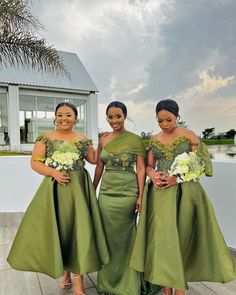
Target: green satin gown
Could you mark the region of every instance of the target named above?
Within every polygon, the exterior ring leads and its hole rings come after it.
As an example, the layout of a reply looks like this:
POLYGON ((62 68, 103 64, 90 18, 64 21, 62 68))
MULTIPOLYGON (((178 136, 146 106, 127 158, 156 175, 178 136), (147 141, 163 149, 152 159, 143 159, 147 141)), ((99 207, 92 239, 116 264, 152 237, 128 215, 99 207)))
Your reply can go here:
POLYGON ((100 157, 106 167, 102 179, 98 201, 102 219, 107 239, 108 246, 110 253, 110 262, 102 267, 102 270, 98 272, 97 281, 97 287, 99 292, 110 293, 117 295, 141 295, 141 274, 128 266, 131 251, 136 232, 136 220, 135 211, 138 194, 138 187, 137 176, 134 171, 134 167, 137 155, 145 156, 145 151, 141 139, 136 135, 126 131, 106 145, 102 151, 100 157))
MULTIPOLYGON (((187 182, 164 189, 156 189, 149 180, 145 188, 141 217, 138 226, 137 234, 135 243, 130 261, 130 266, 139 271, 143 271, 145 280, 158 285, 180 289, 188 289, 187 282, 197 281, 228 282, 236 279, 236 267, 233 259, 227 247, 216 219, 211 203, 199 182, 187 182)), ((156 169, 159 171, 168 171, 176 156, 182 153, 191 151, 191 143, 189 139, 183 136, 176 140, 170 145, 165 145, 156 140, 151 143, 151 148, 154 155, 157 160, 156 169)), ((198 154, 204 161, 206 165, 205 169, 206 175, 211 176, 212 170, 210 158, 205 145, 200 144, 198 154)))
POLYGON ((46 158, 51 157, 54 152, 58 150, 67 151, 72 151, 78 154, 79 158, 73 165, 73 170, 69 172, 70 176, 70 182, 65 185, 59 185, 53 178, 45 176, 25 214, 14 241, 8 257, 9 264, 15 269, 19 270, 45 273, 53 278, 57 278, 63 275, 64 270, 79 274, 83 274, 93 272, 101 269, 102 264, 107 263, 109 259, 108 249, 99 211, 95 192, 89 174, 84 168, 84 159, 87 154, 87 149, 91 141, 79 141, 72 143, 67 143, 57 140, 52 140, 41 135, 37 140, 46 144, 46 158))

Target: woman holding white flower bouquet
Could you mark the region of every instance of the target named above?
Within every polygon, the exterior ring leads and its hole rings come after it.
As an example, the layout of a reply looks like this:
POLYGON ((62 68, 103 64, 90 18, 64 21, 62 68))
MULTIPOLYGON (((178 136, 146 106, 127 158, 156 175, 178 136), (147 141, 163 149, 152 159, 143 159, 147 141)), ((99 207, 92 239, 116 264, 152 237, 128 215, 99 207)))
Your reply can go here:
POLYGON ((176 122, 179 115, 179 107, 175 101, 167 99, 159 102, 156 107, 156 115, 158 123, 162 131, 153 137, 150 143, 146 172, 150 179, 145 188, 141 215, 138 227, 135 243, 129 265, 135 269, 144 272, 144 276, 147 281, 164 287, 163 294, 168 295, 175 289, 175 295, 184 295, 187 288, 187 282, 198 281, 228 282, 236 279, 236 266, 222 235, 211 204, 198 179, 203 172, 208 176, 212 176, 211 160, 205 145, 201 143, 195 133, 187 129, 178 127, 176 122))
POLYGON ((85 294, 82 275, 99 270, 103 264, 109 262, 109 256, 94 189, 88 172, 84 169, 85 159, 94 165, 97 160, 97 153, 93 148, 91 140, 73 130, 78 114, 77 109, 72 103, 64 102, 57 105, 55 112, 55 120, 56 130, 38 137, 32 154, 31 165, 36 172, 45 176, 26 212, 15 239, 8 257, 8 261, 12 267, 19 270, 32 271, 44 273, 54 278, 63 277, 61 281, 61 288, 66 289, 72 287, 70 272, 74 273, 74 295, 85 294))

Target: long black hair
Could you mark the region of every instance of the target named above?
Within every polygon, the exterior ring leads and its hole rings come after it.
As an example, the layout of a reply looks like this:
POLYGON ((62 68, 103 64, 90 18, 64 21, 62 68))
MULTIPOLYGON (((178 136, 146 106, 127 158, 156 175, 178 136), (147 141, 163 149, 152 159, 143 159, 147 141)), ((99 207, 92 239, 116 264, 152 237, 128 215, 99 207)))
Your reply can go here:
POLYGON ((110 103, 109 104, 106 109, 106 115, 108 115, 108 113, 109 109, 113 107, 114 108, 120 108, 122 111, 125 118, 127 117, 127 108, 124 103, 123 103, 119 101, 114 101, 110 103))
POLYGON ((165 99, 160 101, 159 101, 156 106, 156 116, 161 110, 165 110, 172 113, 173 114, 177 117, 179 117, 179 107, 175 100, 169 99, 165 99))
POLYGON ((78 111, 75 105, 69 102, 61 102, 56 106, 55 111, 55 117, 57 113, 57 112, 60 107, 66 106, 72 109, 74 113, 76 118, 78 117, 78 111))

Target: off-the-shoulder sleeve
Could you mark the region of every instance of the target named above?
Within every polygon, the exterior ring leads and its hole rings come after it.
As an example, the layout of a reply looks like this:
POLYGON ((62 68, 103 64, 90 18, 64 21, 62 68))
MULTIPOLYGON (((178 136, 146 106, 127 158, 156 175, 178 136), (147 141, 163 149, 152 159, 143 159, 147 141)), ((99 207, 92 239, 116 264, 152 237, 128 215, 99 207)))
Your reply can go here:
POLYGON ((89 145, 93 145, 93 141, 91 139, 87 139, 86 141, 86 145, 89 146, 89 145))
POLYGON ((204 161, 205 165, 205 175, 210 177, 211 176, 213 175, 213 170, 211 158, 206 145, 204 143, 200 142, 198 146, 198 150, 197 151, 198 156, 204 161))
POLYGON ((36 142, 40 142, 45 143, 47 142, 47 138, 43 135, 39 135, 36 139, 35 143, 36 142))
POLYGON ((146 150, 148 151, 152 149, 153 143, 154 142, 151 138, 145 145, 146 150))

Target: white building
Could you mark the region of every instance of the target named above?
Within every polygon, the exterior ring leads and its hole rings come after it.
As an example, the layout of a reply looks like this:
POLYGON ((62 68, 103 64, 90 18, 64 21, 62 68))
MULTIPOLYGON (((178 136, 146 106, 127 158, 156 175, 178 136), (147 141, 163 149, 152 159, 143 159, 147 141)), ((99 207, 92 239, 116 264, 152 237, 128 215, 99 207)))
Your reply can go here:
POLYGON ((69 101, 76 105, 79 115, 79 123, 77 127, 78 131, 86 135, 96 143, 98 130, 97 119, 97 108, 98 102, 97 93, 98 91, 96 86, 76 54, 62 52, 58 52, 71 76, 71 80, 66 77, 53 75, 49 73, 38 72, 31 69, 27 69, 8 67, 0 70, 0 149, 5 150, 11 150, 24 151, 31 150, 34 142, 37 136, 54 128, 53 122, 55 106, 60 102, 65 101, 69 101))

